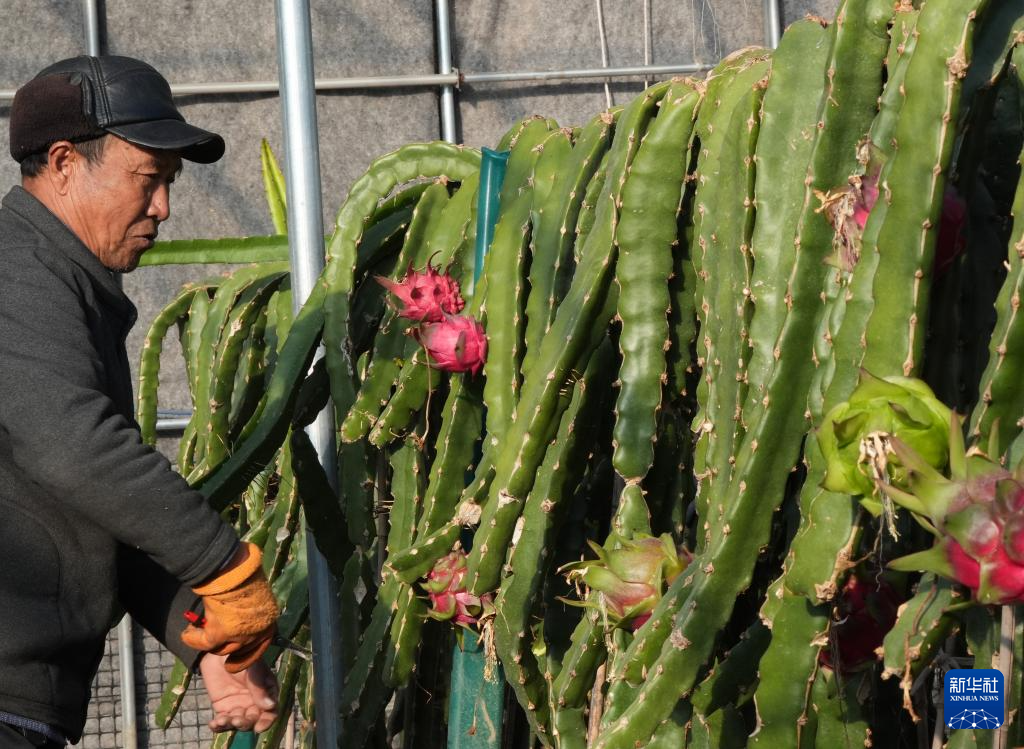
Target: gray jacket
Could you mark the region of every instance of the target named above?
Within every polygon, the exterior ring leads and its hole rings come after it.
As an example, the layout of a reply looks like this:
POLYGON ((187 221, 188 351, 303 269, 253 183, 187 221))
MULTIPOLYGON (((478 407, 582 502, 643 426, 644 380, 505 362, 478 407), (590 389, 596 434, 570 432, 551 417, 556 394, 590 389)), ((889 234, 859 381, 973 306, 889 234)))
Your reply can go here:
POLYGON ((0 710, 59 727, 73 741, 82 733, 91 683, 102 655, 106 633, 125 609, 184 660, 196 657, 181 644, 182 613, 195 599, 189 588, 216 572, 236 548, 236 535, 158 453, 143 444, 133 414, 133 395, 124 338, 136 320, 136 311, 111 274, 63 223, 27 192, 17 186, 7 194, 0 209, 0 710))

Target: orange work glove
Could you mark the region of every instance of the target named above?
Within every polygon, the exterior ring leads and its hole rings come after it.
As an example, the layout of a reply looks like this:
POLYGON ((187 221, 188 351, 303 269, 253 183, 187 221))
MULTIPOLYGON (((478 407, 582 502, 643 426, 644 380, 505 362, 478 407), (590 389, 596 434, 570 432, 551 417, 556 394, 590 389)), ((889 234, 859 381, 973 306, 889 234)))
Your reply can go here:
POLYGON ((199 626, 190 623, 181 635, 182 642, 193 649, 228 656, 225 667, 228 672, 235 673, 245 670, 265 652, 276 633, 276 622, 279 611, 270 587, 262 569, 260 548, 251 543, 244 543, 247 555, 241 562, 192 590, 203 599, 206 620, 199 626))

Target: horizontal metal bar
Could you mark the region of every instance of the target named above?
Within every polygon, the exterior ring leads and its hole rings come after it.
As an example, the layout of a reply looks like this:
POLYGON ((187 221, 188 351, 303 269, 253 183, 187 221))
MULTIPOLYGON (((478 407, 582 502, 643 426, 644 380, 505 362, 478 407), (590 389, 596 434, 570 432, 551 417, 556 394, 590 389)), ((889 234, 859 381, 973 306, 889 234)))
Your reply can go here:
MULTIPOLYGON (((379 89, 409 87, 434 87, 444 85, 459 85, 459 72, 455 71, 447 74, 434 74, 317 79, 314 86, 318 91, 354 89, 379 89)), ((175 96, 210 95, 231 94, 278 93, 280 88, 279 82, 274 80, 262 81, 234 81, 182 84, 172 84, 171 89, 175 96)), ((13 100, 16 90, 0 90, 0 103, 13 100)))
MULTIPOLYGON (((340 90, 379 89, 411 87, 434 87, 444 85, 458 85, 459 80, 457 71, 446 74, 429 74, 316 79, 314 85, 317 91, 340 90)), ((228 82, 201 84, 180 84, 172 85, 172 94, 179 96, 236 93, 277 93, 279 89, 279 81, 258 81, 256 82, 228 82)))
POLYGON ((166 410, 160 409, 157 414, 156 433, 180 433, 185 429, 193 413, 189 410, 166 410))
MULTIPOLYGON (((314 87, 319 91, 342 90, 371 90, 410 87, 432 87, 467 84, 471 85, 501 82, 566 80, 591 78, 596 79, 625 77, 695 73, 710 69, 710 65, 695 63, 685 63, 673 65, 650 65, 541 71, 497 72, 484 72, 472 73, 455 70, 449 73, 316 79, 314 87)), ((193 96, 229 94, 278 93, 279 81, 235 81, 171 85, 172 93, 177 96, 193 96)), ((0 104, 14 99, 15 89, 0 90, 0 104)))
POLYGON ((462 81, 467 84, 524 81, 542 81, 566 79, 625 77, 651 75, 663 75, 700 72, 710 69, 711 65, 696 63, 685 63, 672 65, 647 65, 601 68, 591 68, 567 70, 523 72, 462 73, 462 81))

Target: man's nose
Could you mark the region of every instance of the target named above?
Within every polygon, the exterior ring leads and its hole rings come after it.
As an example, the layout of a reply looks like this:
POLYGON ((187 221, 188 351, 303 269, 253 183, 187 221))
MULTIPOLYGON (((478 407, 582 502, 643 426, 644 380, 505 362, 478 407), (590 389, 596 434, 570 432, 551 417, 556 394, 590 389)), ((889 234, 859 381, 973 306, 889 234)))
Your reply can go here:
POLYGON ((170 189, 168 184, 161 184, 152 194, 147 215, 155 219, 160 222, 164 221, 169 217, 170 211, 170 189))

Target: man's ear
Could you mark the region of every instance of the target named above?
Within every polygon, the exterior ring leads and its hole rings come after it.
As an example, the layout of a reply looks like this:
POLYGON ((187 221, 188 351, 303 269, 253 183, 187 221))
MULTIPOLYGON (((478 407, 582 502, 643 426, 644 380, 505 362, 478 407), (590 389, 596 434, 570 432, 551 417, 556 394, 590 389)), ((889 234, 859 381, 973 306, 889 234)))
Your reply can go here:
POLYGON ((46 175, 56 193, 63 195, 67 194, 73 173, 80 165, 82 158, 71 142, 64 140, 54 142, 49 148, 46 175))

